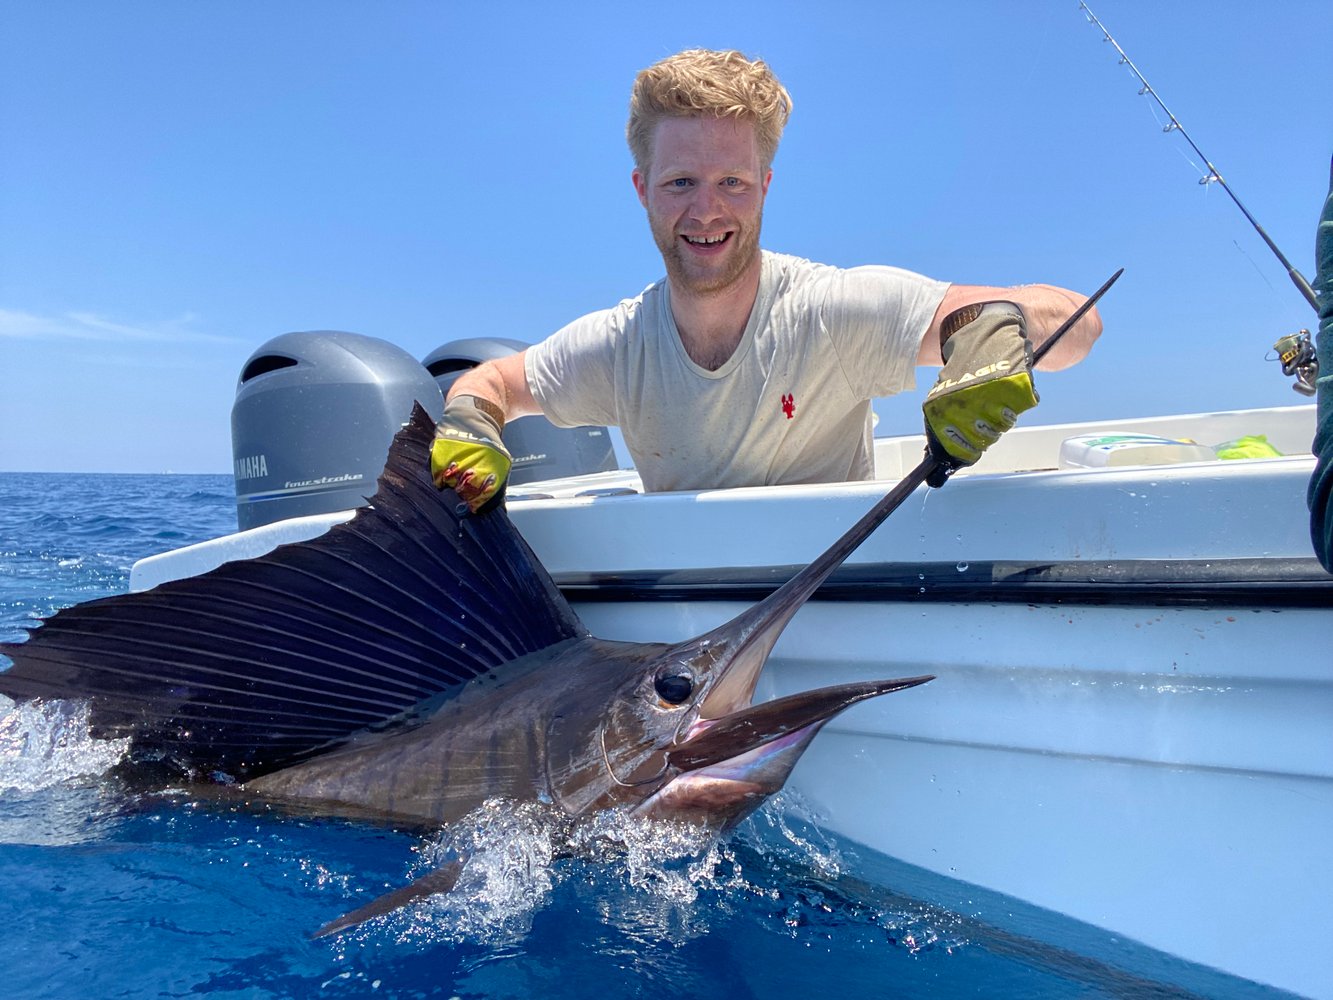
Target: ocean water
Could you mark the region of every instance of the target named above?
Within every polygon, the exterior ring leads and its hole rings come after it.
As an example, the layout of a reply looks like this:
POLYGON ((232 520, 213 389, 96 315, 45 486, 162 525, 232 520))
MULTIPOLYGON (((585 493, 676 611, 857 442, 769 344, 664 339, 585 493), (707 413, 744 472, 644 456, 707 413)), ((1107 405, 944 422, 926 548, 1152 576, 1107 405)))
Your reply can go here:
MULTIPOLYGON (((109 773, 124 747, 88 738, 86 713, 78 705, 0 706, 0 927, 0 996, 25 998, 296 997, 620 998, 939 997, 1260 997, 1280 994, 1185 964, 1101 932, 915 870, 828 835, 801 802, 784 792, 724 842, 697 842, 674 831, 608 822, 602 832, 620 847, 567 859, 559 836, 537 814, 499 802, 428 839, 367 823, 296 819, 198 801, 183 791, 147 796, 123 789, 109 773), (343 935, 311 941, 313 928, 430 869, 436 856, 460 840, 475 845, 476 857, 459 889, 343 935)), ((231 477, 8 474, 0 474, 0 640, 18 639, 38 619, 68 605, 124 591, 135 559, 235 530, 231 477)))

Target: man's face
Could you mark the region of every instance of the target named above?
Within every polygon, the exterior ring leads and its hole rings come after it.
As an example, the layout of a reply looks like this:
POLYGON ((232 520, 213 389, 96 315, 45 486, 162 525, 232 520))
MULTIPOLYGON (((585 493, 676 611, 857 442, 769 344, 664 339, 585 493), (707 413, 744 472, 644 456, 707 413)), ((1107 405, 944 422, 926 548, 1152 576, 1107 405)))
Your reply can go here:
POLYGON ((729 118, 667 118, 657 125, 647 176, 635 169, 633 183, 647 211, 652 232, 663 258, 673 287, 699 294, 714 293, 733 286, 751 267, 758 267, 762 206, 772 172, 762 169, 753 123, 729 118))

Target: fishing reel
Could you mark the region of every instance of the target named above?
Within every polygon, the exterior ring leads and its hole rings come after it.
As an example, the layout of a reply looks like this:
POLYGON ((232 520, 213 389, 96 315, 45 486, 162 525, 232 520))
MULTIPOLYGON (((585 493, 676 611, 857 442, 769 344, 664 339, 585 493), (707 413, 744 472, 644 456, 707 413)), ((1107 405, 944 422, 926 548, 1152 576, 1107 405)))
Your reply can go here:
POLYGON ((1312 396, 1317 392, 1315 383, 1320 371, 1316 354, 1309 330, 1303 329, 1294 334, 1287 335, 1276 341, 1273 347, 1281 364, 1284 375, 1296 378, 1292 388, 1303 395, 1312 396))

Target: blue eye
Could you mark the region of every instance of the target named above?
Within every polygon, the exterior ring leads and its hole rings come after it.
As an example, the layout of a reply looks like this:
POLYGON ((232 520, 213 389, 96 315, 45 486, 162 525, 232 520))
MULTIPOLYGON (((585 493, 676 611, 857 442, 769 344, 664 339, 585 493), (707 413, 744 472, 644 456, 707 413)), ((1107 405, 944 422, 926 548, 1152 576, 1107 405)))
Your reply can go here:
POLYGON ((727 186, 732 187, 740 185, 740 180, 735 177, 727 177, 723 183, 727 186))
POLYGON ((689 185, 688 179, 682 178, 677 178, 671 182, 674 187, 683 188, 689 185))

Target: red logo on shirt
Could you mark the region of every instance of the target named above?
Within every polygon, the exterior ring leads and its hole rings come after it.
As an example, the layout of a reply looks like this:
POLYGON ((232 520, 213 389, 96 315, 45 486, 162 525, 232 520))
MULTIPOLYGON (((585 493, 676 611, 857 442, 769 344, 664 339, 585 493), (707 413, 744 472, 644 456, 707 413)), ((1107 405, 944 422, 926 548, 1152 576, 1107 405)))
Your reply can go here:
POLYGON ((785 394, 781 396, 782 402, 782 409, 788 419, 793 419, 795 409, 794 398, 792 394, 785 394))

